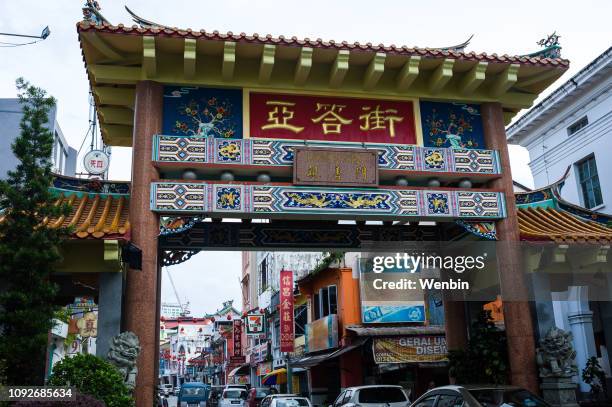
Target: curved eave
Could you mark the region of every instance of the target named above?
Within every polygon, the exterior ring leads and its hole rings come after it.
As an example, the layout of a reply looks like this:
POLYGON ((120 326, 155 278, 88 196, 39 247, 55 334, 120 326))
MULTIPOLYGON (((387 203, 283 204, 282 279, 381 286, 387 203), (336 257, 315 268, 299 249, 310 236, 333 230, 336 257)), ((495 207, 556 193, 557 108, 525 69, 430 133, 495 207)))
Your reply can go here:
POLYGON ((304 91, 313 93, 333 90, 343 94, 389 97, 417 97, 430 99, 477 102, 500 102, 503 106, 507 123, 520 110, 531 106, 536 97, 568 69, 568 60, 459 52, 450 50, 390 46, 279 37, 185 30, 102 25, 80 22, 77 27, 84 60, 98 110, 103 138, 108 145, 131 146, 135 84, 141 80, 154 80, 162 83, 188 85, 226 86, 304 91))
POLYGON ((558 210, 553 208, 531 207, 517 209, 517 214, 521 238, 522 240, 535 241, 550 241, 568 243, 594 243, 609 244, 612 240, 612 229, 601 225, 596 222, 586 221, 562 210, 558 210))

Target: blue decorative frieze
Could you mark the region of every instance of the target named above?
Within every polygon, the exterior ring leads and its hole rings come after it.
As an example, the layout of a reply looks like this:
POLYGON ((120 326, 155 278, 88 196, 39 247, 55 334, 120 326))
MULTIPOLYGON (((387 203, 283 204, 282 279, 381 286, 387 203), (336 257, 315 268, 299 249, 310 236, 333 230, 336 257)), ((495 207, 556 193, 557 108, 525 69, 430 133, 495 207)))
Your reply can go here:
POLYGON ((154 161, 215 164, 228 164, 288 167, 292 166, 294 158, 293 149, 297 146, 303 146, 345 148, 366 148, 379 150, 379 168, 385 170, 451 172, 490 174, 500 174, 498 154, 493 150, 469 149, 437 147, 423 147, 411 145, 404 145, 365 143, 347 143, 311 142, 288 140, 256 139, 227 139, 158 135, 155 139, 155 144, 152 157, 154 161))
POLYGON ((156 182, 152 184, 151 210, 165 214, 188 213, 194 214, 225 215, 237 214, 263 218, 268 215, 315 214, 341 216, 345 214, 379 218, 407 218, 499 219, 506 216, 502 193, 498 192, 407 189, 369 189, 304 187, 277 185, 194 183, 156 182))

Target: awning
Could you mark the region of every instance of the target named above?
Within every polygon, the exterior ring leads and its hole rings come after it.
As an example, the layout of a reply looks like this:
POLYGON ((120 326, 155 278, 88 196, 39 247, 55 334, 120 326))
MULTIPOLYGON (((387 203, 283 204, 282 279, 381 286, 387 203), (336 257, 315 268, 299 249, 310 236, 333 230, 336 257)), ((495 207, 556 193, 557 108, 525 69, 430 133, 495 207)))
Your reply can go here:
POLYGON ((273 370, 273 371, 265 375, 262 379, 262 385, 268 386, 273 385, 279 384, 283 384, 287 383, 287 370, 284 368, 273 370))
POLYGON ((250 373, 250 365, 248 364, 244 364, 232 370, 228 375, 228 377, 240 376, 245 375, 249 375, 250 373))
POLYGON ((444 326, 416 326, 394 327, 365 327, 361 325, 353 325, 347 326, 347 330, 353 332, 358 336, 362 337, 383 336, 415 335, 434 335, 445 334, 444 326))
POLYGON ((309 356, 304 357, 295 362, 291 362, 291 366, 296 367, 312 367, 318 365, 323 362, 340 356, 345 353, 362 346, 369 338, 360 338, 350 345, 327 353, 309 356))

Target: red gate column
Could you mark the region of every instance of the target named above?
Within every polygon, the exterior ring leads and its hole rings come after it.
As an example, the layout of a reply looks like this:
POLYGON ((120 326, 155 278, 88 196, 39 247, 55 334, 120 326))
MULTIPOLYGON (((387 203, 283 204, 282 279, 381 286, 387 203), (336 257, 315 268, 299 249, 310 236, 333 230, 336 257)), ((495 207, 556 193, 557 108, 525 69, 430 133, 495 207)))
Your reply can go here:
MULTIPOLYGON (((524 272, 517 244, 501 245, 498 255, 501 260, 498 265, 503 303, 504 320, 508 344, 508 350, 512 384, 526 388, 534 392, 539 393, 536 365, 534 333, 524 272), (512 299, 520 298, 520 301, 506 301, 507 293, 512 293, 512 299)), ((506 201, 507 217, 496 222, 498 240, 505 242, 519 242, 520 238, 507 142, 505 131, 502 107, 500 103, 482 103, 481 108, 486 148, 499 150, 502 177, 491 182, 490 186, 504 192, 506 201)))
POLYGON ((127 276, 126 287, 125 314, 126 329, 135 333, 140 341, 141 349, 138 361, 138 373, 135 394, 137 407, 149 407, 153 405, 158 370, 159 324, 158 316, 159 302, 159 271, 157 255, 157 240, 159 231, 158 216, 150 210, 150 184, 158 176, 157 171, 152 164, 153 135, 161 132, 162 120, 163 86, 155 82, 141 80, 136 87, 135 112, 132 151, 132 175, 130 207, 131 241, 142 250, 142 271, 129 269, 127 276))

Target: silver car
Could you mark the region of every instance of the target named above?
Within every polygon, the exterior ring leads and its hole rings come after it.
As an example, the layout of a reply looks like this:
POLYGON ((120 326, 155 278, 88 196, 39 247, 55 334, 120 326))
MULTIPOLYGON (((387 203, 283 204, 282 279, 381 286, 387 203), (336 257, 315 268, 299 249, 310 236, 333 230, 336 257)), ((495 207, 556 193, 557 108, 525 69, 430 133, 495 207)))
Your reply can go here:
POLYGON ((377 407, 381 406, 390 407, 408 407, 410 404, 409 398, 401 386, 389 385, 371 385, 367 386, 350 387, 341 392, 331 407, 352 407, 358 405, 362 407, 377 407))
POLYGON ((477 385, 469 385, 465 386, 453 385, 434 388, 425 393, 413 403, 411 407, 499 407, 503 405, 517 407, 551 407, 547 402, 525 389, 513 386, 477 385))

